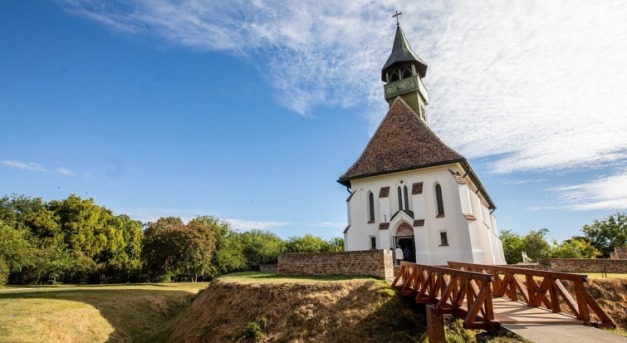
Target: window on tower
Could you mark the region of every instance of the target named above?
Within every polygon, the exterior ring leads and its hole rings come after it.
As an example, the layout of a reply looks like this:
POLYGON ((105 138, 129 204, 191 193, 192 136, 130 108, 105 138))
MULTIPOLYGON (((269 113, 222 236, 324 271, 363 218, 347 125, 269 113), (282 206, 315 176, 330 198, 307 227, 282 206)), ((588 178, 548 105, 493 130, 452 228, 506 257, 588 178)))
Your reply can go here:
POLYGON ((412 71, 410 66, 406 67, 405 67, 402 72, 402 78, 408 78, 412 76, 412 71))
POLYGON ((369 192, 368 197, 368 223, 373 223, 375 220, 374 201, 374 196, 372 192, 369 192))
POLYGON ((393 72, 390 77, 390 82, 398 81, 400 79, 398 70, 397 72, 393 72))
POLYGON ((436 196, 437 210, 437 217, 444 217, 444 209, 441 186, 438 184, 436 184, 435 189, 436 196))

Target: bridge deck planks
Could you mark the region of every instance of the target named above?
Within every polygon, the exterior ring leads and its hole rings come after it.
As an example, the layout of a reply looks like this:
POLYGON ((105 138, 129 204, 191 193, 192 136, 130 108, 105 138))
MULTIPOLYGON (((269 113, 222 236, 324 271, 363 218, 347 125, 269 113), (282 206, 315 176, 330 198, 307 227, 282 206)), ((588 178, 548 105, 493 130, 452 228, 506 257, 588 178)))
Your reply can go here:
POLYGON ((520 302, 510 300, 506 298, 496 297, 493 300, 493 307, 495 320, 503 324, 510 323, 545 324, 565 324, 582 325, 584 322, 573 317, 562 313, 554 313, 547 309, 527 306, 527 304, 520 302))

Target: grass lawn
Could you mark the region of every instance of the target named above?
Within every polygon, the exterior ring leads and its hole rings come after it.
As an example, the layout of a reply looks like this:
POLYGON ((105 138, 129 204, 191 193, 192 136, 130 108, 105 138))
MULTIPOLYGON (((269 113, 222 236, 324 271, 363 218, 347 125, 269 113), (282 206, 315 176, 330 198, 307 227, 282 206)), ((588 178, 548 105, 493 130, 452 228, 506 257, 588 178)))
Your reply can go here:
POLYGON ((309 284, 331 282, 344 282, 354 280, 359 280, 363 281, 368 280, 378 280, 374 278, 365 276, 293 276, 279 275, 272 273, 266 273, 252 271, 248 272, 241 272, 224 275, 218 278, 225 282, 234 282, 244 284, 283 284, 287 283, 294 284, 309 284))
POLYGON ((0 342, 144 342, 163 341, 170 330, 169 321, 189 305, 195 293, 206 287, 208 283, 169 283, 165 284, 78 285, 1 287, 0 292, 0 342))

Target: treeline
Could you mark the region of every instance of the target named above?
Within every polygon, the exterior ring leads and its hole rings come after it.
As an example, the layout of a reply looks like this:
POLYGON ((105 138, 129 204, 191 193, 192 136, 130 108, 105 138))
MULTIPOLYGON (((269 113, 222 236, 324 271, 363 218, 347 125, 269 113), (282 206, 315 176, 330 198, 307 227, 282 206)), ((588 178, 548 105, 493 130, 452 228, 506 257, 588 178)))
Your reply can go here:
POLYGON ((526 253, 528 257, 535 261, 539 258, 609 258, 615 247, 627 246, 627 213, 617 213, 608 216, 601 220, 596 220, 592 223, 583 226, 580 235, 576 235, 559 243, 554 240, 550 244, 546 239, 549 230, 545 228, 537 230, 531 230, 527 235, 521 235, 509 230, 503 230, 500 234, 506 260, 508 264, 522 263, 522 252, 526 253))
POLYGON ((311 235, 284 240, 271 233, 258 230, 239 232, 232 229, 229 223, 210 216, 198 216, 186 224, 179 218, 162 218, 152 223, 142 223, 125 215, 115 215, 111 210, 96 204, 93 200, 71 195, 66 199, 49 201, 21 195, 0 197, 0 284, 89 283, 154 282, 178 280, 192 280, 209 279, 218 275, 237 271, 257 269, 260 264, 276 263, 279 254, 283 252, 319 252, 343 250, 343 239, 335 238, 327 241, 311 235))

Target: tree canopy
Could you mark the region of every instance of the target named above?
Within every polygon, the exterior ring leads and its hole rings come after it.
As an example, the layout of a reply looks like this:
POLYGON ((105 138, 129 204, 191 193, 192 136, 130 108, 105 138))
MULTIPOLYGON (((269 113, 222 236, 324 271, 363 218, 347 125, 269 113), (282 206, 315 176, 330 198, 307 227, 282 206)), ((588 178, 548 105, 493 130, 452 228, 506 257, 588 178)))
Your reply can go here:
POLYGON ((276 263, 281 252, 343 251, 343 239, 337 238, 326 241, 314 236, 293 237, 286 241, 272 233, 258 230, 238 232, 232 229, 229 223, 210 216, 198 216, 185 223, 180 218, 166 217, 144 224, 125 215, 116 215, 110 210, 95 203, 93 199, 84 199, 72 194, 65 199, 48 201, 21 195, 0 197, 0 283, 35 284, 54 282, 78 283, 160 281, 181 279, 198 280, 236 271, 257 269, 260 265, 276 263))

